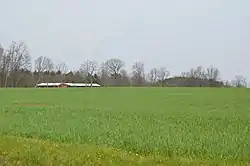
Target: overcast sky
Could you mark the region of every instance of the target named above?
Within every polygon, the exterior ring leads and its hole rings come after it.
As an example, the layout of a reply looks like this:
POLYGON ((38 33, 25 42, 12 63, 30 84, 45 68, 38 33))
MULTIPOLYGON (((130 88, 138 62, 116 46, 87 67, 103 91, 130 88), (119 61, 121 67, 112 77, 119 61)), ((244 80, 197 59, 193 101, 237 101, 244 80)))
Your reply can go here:
POLYGON ((0 43, 6 47, 10 44, 12 40, 21 41, 25 41, 29 48, 33 59, 39 56, 45 56, 49 57, 56 63, 65 61, 71 69, 77 69, 82 62, 86 60, 96 60, 100 62, 104 61, 110 58, 119 58, 125 61, 129 70, 135 60, 140 60, 144 62, 147 70, 154 67, 165 66, 171 71, 172 75, 176 75, 191 68, 200 65, 207 66, 212 65, 219 68, 224 79, 232 79, 235 75, 240 74, 246 76, 250 81, 250 0, 122 0, 44 0, 40 1, 30 0, 0 0, 0 43))

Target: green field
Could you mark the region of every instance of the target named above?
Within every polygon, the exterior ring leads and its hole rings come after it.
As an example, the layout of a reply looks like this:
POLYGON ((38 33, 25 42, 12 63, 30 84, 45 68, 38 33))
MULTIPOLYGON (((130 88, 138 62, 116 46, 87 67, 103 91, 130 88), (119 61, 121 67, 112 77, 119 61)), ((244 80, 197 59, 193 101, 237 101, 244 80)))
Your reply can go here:
POLYGON ((218 164, 223 165, 250 165, 250 89, 188 88, 111 88, 51 89, 0 89, 1 96, 0 101, 0 162, 29 164, 34 165, 57 165, 61 164, 90 165, 98 164, 107 165, 214 165, 218 164))

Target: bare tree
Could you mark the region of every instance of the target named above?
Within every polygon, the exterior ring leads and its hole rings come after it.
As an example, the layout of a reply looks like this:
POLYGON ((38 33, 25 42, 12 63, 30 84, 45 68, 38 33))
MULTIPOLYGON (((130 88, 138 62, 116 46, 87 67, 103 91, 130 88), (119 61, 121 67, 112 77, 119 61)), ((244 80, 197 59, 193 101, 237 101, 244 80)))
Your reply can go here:
POLYGON ((0 58, 1 58, 1 65, 0 63, 1 67, 1 85, 4 85, 5 88, 7 86, 8 78, 10 74, 10 69, 11 59, 9 55, 7 54, 5 50, 3 50, 3 52, 0 58))
POLYGON ((66 74, 68 72, 68 68, 65 62, 63 62, 59 63, 56 67, 56 70, 63 74, 66 74))
POLYGON ((7 81, 9 76, 13 77, 12 78, 12 86, 17 86, 18 83, 23 76, 24 70, 31 70, 31 57, 29 54, 27 46, 22 42, 18 43, 14 41, 13 41, 9 48, 6 50, 5 65, 7 68, 7 70, 5 82, 5 86, 7 86, 7 81))
POLYGON ((68 72, 68 68, 66 64, 67 63, 62 62, 60 63, 56 66, 56 70, 57 70, 56 74, 59 75, 60 79, 60 82, 64 82, 66 77, 66 73, 68 72))
POLYGON ((205 79, 205 71, 203 67, 201 66, 199 66, 195 68, 194 71, 194 77, 200 79, 205 79))
POLYGON ((182 72, 181 76, 186 78, 190 78, 203 79, 205 78, 205 71, 202 66, 199 66, 195 68, 191 68, 189 72, 182 72))
POLYGON ((247 82, 246 78, 240 75, 237 75, 235 80, 232 81, 233 88, 234 87, 238 88, 242 88, 245 87, 243 88, 247 87, 247 82))
POLYGON ((127 77, 128 79, 129 75, 128 77, 128 73, 125 69, 121 69, 121 71, 120 72, 122 77, 127 77))
POLYGON ((132 79, 133 79, 136 84, 142 84, 146 81, 145 80, 144 65, 145 64, 139 61, 137 61, 133 64, 132 68, 133 70, 132 74, 133 73, 132 79))
POLYGON ((125 85, 130 85, 130 79, 128 73, 125 69, 121 69, 120 73, 122 81, 122 84, 125 85))
POLYGON ((186 72, 182 72, 181 75, 182 77, 189 78, 196 78, 197 76, 196 75, 197 71, 196 73, 194 68, 191 68, 190 71, 186 72))
POLYGON ((91 85, 92 87, 93 79, 94 72, 98 71, 97 70, 98 65, 96 61, 86 60, 88 61, 85 61, 82 65, 81 63, 80 72, 83 77, 85 81, 90 78, 91 85))
POLYGON ((105 86, 107 86, 107 85, 109 82, 109 78, 107 66, 106 67, 105 63, 102 63, 99 69, 98 74, 100 79, 100 83, 105 86))
POLYGON ((182 72, 181 75, 181 77, 188 78, 190 76, 189 73, 190 72, 182 72))
POLYGON ((190 76, 188 77, 195 78, 197 77, 196 74, 197 73, 195 69, 196 68, 191 68, 188 74, 190 76))
POLYGON ((206 78, 206 79, 210 80, 215 81, 219 80, 220 74, 219 69, 212 66, 210 66, 210 67, 206 69, 206 74, 205 72, 206 78))
POLYGON ((121 60, 119 59, 114 58, 107 60, 105 63, 105 65, 109 73, 109 75, 116 78, 118 75, 119 77, 120 71, 124 66, 125 68, 125 63, 121 60))
POLYGON ((160 82, 161 82, 161 86, 163 86, 164 82, 164 81, 170 74, 170 72, 164 67, 162 67, 158 70, 157 75, 157 76, 160 82))
POLYGON ((2 45, 0 43, 0 86, 2 86, 3 79, 4 75, 4 65, 5 51, 2 45))
POLYGON ((38 75, 38 79, 36 84, 38 84, 43 77, 44 77, 44 73, 47 72, 48 72, 48 73, 52 71, 54 67, 53 61, 50 59, 44 56, 42 56, 38 57, 35 61, 35 71, 36 71, 38 75))
MULTIPOLYGON (((2 59, 3 55, 4 57, 4 49, 2 45, 0 43, 0 60, 3 60, 2 59)), ((0 66, 1 64, 2 61, 0 61, 0 66)))
POLYGON ((157 72, 158 74, 158 69, 157 68, 153 68, 153 70, 152 68, 148 74, 148 77, 151 84, 156 84, 158 75, 157 72))

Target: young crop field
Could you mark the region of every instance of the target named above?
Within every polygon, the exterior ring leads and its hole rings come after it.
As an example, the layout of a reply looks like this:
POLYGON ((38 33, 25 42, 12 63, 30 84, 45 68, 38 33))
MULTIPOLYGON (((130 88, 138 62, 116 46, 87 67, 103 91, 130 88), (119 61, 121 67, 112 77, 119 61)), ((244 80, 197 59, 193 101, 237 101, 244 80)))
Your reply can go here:
POLYGON ((0 163, 26 165, 58 165, 62 164, 69 165, 176 165, 250 165, 250 89, 216 88, 78 88, 52 88, 30 89, 0 89, 1 96, 0 101, 0 163))

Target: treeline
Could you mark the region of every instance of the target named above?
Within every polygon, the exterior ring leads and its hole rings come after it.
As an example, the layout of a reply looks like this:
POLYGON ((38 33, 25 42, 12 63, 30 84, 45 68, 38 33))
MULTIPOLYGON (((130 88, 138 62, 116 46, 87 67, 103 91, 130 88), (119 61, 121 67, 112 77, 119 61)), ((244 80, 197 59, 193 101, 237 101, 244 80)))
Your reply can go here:
POLYGON ((76 71, 69 71, 66 63, 54 64, 52 60, 49 57, 41 56, 34 60, 32 58, 25 43, 21 42, 15 42, 13 41, 8 48, 3 48, 0 44, 0 87, 34 87, 37 83, 46 82, 69 82, 76 83, 80 82, 97 83, 103 86, 178 86, 201 87, 247 87, 247 80, 242 76, 236 76, 235 80, 231 81, 222 81, 220 78, 220 71, 215 67, 204 68, 200 66, 190 69, 190 71, 184 72, 179 76, 170 77, 170 72, 166 67, 152 68, 149 73, 145 73, 144 67, 144 63, 140 61, 136 61, 132 66, 132 71, 125 71, 125 64, 121 59, 112 58, 100 64, 93 60, 87 60, 83 62, 76 71))

